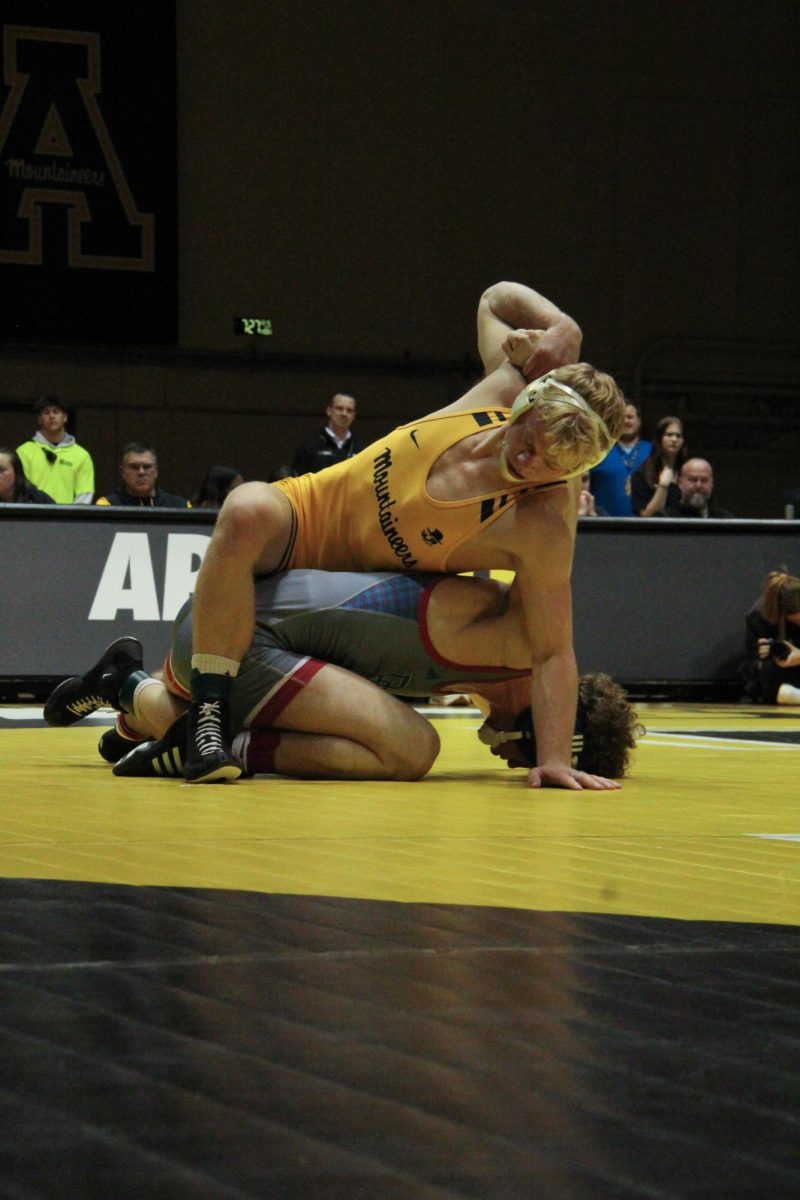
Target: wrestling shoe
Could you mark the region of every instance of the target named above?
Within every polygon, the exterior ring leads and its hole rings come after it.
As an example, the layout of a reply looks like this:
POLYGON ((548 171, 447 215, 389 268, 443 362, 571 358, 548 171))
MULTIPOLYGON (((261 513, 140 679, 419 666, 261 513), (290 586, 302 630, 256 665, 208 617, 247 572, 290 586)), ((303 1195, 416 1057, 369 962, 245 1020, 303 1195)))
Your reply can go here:
POLYGON ((242 774, 242 765, 233 753, 228 739, 229 713, 228 701, 222 699, 194 701, 189 709, 186 751, 184 762, 184 775, 190 783, 224 782, 236 779, 242 774))
POLYGON ((83 675, 69 678, 56 687, 45 704, 43 715, 47 723, 52 726, 68 726, 79 721, 99 709, 109 707, 118 709, 120 689, 127 678, 135 671, 143 671, 143 653, 141 643, 133 637, 123 637, 112 643, 106 650, 96 665, 83 675))
POLYGON ((183 762, 187 738, 189 713, 185 713, 174 721, 165 734, 163 738, 139 743, 116 762, 112 769, 115 776, 183 778, 183 762))
POLYGON ((143 739, 129 738, 120 734, 116 728, 105 730, 98 743, 98 752, 105 761, 111 764, 115 764, 130 751, 137 746, 142 744, 143 739))

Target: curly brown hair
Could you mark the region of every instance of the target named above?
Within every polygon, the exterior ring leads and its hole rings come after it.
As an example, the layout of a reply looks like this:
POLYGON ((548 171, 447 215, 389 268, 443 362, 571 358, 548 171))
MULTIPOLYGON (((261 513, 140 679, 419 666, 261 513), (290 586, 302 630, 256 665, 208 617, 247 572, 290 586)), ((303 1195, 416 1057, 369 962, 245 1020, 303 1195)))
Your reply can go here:
MULTIPOLYGON (((646 732, 622 687, 606 674, 596 673, 580 676, 575 736, 573 743, 573 765, 576 769, 608 778, 620 778, 625 775, 636 740, 646 732), (575 754, 576 742, 581 745, 575 754)), ((519 740, 507 740, 491 752, 506 759, 509 766, 533 766, 536 762, 536 742, 530 706, 518 713, 513 725, 519 740)))
POLYGON ((579 720, 582 716, 584 744, 577 763, 579 769, 609 778, 620 778, 624 776, 630 760, 630 753, 635 747, 637 738, 644 734, 645 730, 622 687, 605 673, 582 675, 579 682, 579 720))

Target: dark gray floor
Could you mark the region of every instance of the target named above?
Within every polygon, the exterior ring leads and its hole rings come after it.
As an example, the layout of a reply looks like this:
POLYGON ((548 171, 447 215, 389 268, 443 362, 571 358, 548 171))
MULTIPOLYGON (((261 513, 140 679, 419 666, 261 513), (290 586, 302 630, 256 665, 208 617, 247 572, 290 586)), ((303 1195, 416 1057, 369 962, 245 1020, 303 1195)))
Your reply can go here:
POLYGON ((691 1198, 798 1197, 800 1191, 800 931, 786 927, 703 923, 222 892, 5 880, 0 882, 2 1043, 0 1142, 3 1197, 139 1199, 399 1200, 620 1197, 691 1198))

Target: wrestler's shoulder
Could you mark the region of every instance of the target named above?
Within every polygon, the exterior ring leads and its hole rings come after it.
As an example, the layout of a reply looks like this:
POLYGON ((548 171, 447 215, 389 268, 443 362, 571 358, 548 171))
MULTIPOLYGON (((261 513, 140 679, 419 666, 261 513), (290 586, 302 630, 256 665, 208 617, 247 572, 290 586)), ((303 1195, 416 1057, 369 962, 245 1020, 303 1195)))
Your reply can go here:
POLYGON ((509 506, 495 524, 498 537, 509 535, 518 539, 523 528, 529 536, 536 531, 549 537, 554 529, 566 527, 571 530, 573 537, 577 526, 577 519, 575 498, 566 484, 551 487, 541 490, 533 489, 520 495, 514 504, 509 506))
POLYGON ((519 507, 521 518, 533 521, 545 522, 555 518, 562 520, 566 518, 577 519, 577 504, 574 490, 568 481, 539 489, 534 489, 523 496, 519 507))

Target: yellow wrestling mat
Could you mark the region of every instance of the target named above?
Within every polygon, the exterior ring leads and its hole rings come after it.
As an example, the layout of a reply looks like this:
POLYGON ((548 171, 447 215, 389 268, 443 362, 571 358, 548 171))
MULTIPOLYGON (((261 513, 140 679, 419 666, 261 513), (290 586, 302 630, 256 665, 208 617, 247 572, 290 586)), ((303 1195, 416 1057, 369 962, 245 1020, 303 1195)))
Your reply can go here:
POLYGON ((443 741, 442 755, 428 778, 418 783, 305 782, 272 777, 223 786, 192 786, 174 781, 116 779, 95 752, 100 729, 96 724, 58 730, 33 726, 38 710, 3 708, 0 713, 5 781, 0 828, 0 874, 4 877, 249 890, 258 892, 731 921, 800 924, 800 710, 735 706, 644 704, 637 707, 647 729, 622 792, 604 793, 528 790, 521 774, 491 759, 474 735, 480 720, 475 710, 451 710, 434 719, 443 741))

